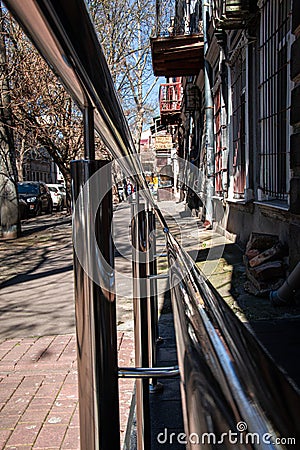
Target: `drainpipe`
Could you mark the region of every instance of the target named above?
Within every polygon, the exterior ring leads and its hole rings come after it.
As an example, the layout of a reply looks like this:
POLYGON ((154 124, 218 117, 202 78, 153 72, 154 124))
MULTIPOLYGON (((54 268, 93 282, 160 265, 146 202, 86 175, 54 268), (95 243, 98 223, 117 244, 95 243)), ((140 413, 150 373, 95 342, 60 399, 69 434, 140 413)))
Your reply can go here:
POLYGON ((300 261, 298 263, 281 287, 276 291, 270 291, 270 299, 273 306, 285 306, 291 303, 297 290, 300 290, 300 261))
POLYGON ((214 151, 214 116, 213 101, 209 76, 209 63, 206 58, 206 54, 208 50, 208 32, 210 8, 210 0, 203 1, 202 6, 203 31, 204 45, 204 86, 205 104, 206 126, 205 134, 206 136, 206 143, 205 141, 207 160, 207 180, 206 205, 206 220, 211 227, 213 219, 213 202, 212 198, 214 194, 214 176, 215 172, 214 151))

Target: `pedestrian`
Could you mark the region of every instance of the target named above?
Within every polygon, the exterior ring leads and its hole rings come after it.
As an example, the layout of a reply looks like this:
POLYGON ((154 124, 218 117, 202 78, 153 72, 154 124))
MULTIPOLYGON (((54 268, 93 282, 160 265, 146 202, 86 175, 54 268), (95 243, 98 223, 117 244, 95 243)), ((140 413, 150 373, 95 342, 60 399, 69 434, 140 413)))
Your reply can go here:
POLYGON ((129 203, 132 203, 132 195, 134 191, 132 183, 131 184, 130 180, 127 180, 126 191, 126 192, 128 199, 129 203))

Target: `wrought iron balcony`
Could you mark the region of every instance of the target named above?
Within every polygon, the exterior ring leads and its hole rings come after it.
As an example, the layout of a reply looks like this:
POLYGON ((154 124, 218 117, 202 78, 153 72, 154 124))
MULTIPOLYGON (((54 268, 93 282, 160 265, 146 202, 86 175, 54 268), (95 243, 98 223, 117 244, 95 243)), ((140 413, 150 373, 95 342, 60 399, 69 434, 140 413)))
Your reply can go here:
POLYGON ((181 82, 176 82, 174 83, 166 83, 160 85, 159 98, 160 109, 161 121, 165 123, 174 123, 179 117, 181 111, 182 103, 182 87, 181 82))
POLYGON ((213 0, 213 16, 214 16, 217 28, 225 30, 233 29, 244 28, 249 21, 253 16, 257 8, 257 2, 250 0, 213 0))

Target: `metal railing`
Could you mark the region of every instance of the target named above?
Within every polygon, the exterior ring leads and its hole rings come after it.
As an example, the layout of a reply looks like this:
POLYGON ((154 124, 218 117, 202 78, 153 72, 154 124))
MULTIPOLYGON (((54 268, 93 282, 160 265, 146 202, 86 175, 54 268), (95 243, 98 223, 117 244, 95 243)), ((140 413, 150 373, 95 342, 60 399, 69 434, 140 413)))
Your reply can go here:
POLYGON ((151 429, 149 417, 149 379, 177 375, 177 367, 155 368, 155 338, 157 334, 157 313, 155 285, 156 273, 155 260, 149 256, 156 253, 153 240, 154 212, 165 234, 169 263, 169 271, 182 393, 187 448, 285 448, 283 439, 290 437, 300 441, 299 416, 299 393, 283 375, 247 328, 241 323, 170 233, 166 221, 154 202, 146 184, 123 113, 117 99, 108 68, 83 0, 62 1, 50 0, 6 0, 6 4, 32 38, 35 44, 60 77, 85 114, 85 160, 72 163, 73 194, 77 209, 74 215, 74 256, 81 441, 82 450, 120 449, 118 390, 118 379, 124 377, 137 378, 137 405, 138 449, 149 449, 151 429), (101 135, 114 157, 118 159, 125 173, 134 178, 139 192, 132 216, 132 230, 136 368, 118 368, 116 337, 116 300, 114 292, 113 247, 111 234, 112 198, 107 171, 106 186, 97 172, 106 170, 107 163, 94 161, 93 131, 94 126, 101 135), (93 197, 95 192, 102 195, 100 200, 93 197), (79 242, 83 244, 83 253, 78 250, 79 242), (79 35, 77 23, 83 27, 79 35))
POLYGON ((249 0, 213 0, 212 3, 213 17, 215 18, 218 28, 225 29, 229 29, 244 28, 246 23, 250 20, 254 13, 256 8, 257 3, 249 0))
POLYGON ((176 113, 180 112, 182 105, 182 86, 180 81, 175 83, 165 83, 160 85, 159 96, 160 111, 161 115, 167 114, 176 113))

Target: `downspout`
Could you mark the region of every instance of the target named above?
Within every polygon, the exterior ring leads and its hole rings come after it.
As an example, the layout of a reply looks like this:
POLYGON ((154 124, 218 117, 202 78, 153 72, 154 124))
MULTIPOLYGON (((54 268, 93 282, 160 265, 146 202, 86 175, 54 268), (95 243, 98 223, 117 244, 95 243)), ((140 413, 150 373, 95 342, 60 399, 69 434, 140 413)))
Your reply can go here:
POLYGON ((206 58, 207 51, 209 46, 208 41, 208 32, 210 8, 210 0, 204 0, 202 3, 203 35, 204 41, 204 87, 205 105, 206 127, 205 133, 206 137, 206 143, 205 141, 206 150, 207 172, 206 201, 205 208, 206 206, 206 213, 205 218, 208 226, 212 226, 213 216, 213 207, 214 185, 215 166, 214 157, 214 116, 213 101, 210 81, 209 76, 209 63, 206 58))

